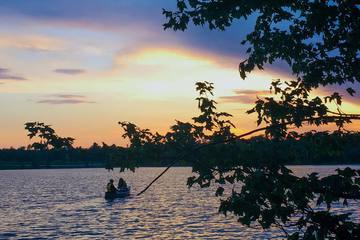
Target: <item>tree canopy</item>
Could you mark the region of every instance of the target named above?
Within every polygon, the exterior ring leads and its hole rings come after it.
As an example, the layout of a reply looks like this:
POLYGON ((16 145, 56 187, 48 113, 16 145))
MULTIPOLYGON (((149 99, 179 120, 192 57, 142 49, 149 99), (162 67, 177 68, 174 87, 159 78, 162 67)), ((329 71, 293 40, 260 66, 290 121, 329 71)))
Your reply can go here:
MULTIPOLYGON (((275 226, 283 230, 287 239, 360 239, 360 224, 352 221, 349 214, 341 214, 333 211, 332 206, 340 202, 346 207, 348 202, 360 199, 360 171, 349 168, 339 169, 333 174, 323 177, 314 172, 304 176, 297 176, 285 165, 287 159, 295 157, 280 148, 257 148, 250 143, 245 146, 239 143, 243 137, 259 132, 264 131, 271 144, 289 140, 298 142, 312 134, 289 131, 289 126, 301 127, 305 124, 318 126, 334 122, 339 128, 333 134, 343 136, 350 134, 344 129, 344 125, 360 118, 359 114, 346 114, 341 110, 342 96, 336 92, 324 97, 312 97, 311 92, 321 86, 349 84, 360 82, 359 58, 360 54, 360 2, 353 0, 276 1, 268 0, 260 1, 238 0, 177 0, 177 10, 162 10, 167 20, 163 28, 185 31, 189 25, 206 26, 212 29, 226 30, 237 18, 245 21, 250 17, 256 17, 254 28, 241 43, 247 47, 246 58, 239 63, 240 78, 244 78, 256 68, 261 70, 268 64, 274 64, 280 61, 288 64, 293 75, 293 80, 288 82, 277 80, 273 81, 270 89, 276 96, 257 100, 254 107, 247 112, 258 114, 258 125, 265 125, 242 135, 234 135, 234 125, 230 122, 231 114, 216 111, 216 101, 212 99, 213 85, 207 81, 195 84, 199 95, 197 99, 200 115, 191 122, 176 122, 167 134, 152 133, 148 129, 142 130, 132 123, 122 122, 121 124, 125 131, 124 137, 128 137, 131 143, 130 147, 132 156, 139 156, 151 148, 153 152, 171 155, 174 159, 164 171, 139 194, 145 191, 175 163, 181 159, 191 162, 194 175, 187 180, 188 187, 197 184, 203 187, 218 186, 215 194, 221 197, 220 212, 226 214, 230 212, 237 216, 240 223, 247 225, 258 224, 265 229, 275 226), (334 104, 336 108, 333 112, 329 107, 329 103, 334 104)), ((347 86, 347 91, 351 96, 355 94, 355 90, 347 86)), ((319 151, 330 151, 327 147, 319 151)))
MULTIPOLYGON (((318 148, 316 154, 329 156, 333 150, 343 151, 344 142, 334 145, 334 141, 348 138, 353 134, 345 131, 338 131, 324 138, 329 133, 289 133, 285 137, 273 138, 254 138, 251 142, 240 139, 258 131, 272 129, 272 125, 240 135, 232 134, 231 114, 216 111, 216 101, 209 98, 212 94, 213 85, 207 82, 197 83, 197 89, 200 95, 197 99, 200 115, 193 118, 193 122, 183 122, 177 121, 166 134, 153 133, 147 129, 142 129, 132 123, 120 122, 125 132, 123 136, 129 138, 130 145, 127 159, 135 161, 142 158, 152 158, 168 156, 173 159, 169 166, 143 190, 139 194, 143 193, 175 163, 181 160, 188 162, 192 166, 193 176, 189 177, 187 183, 189 187, 196 184, 205 189, 213 185, 217 186, 216 196, 222 197, 219 211, 225 214, 231 212, 237 216, 240 223, 247 225, 252 225, 256 222, 265 229, 275 226, 281 228, 289 239, 325 239, 330 236, 339 239, 352 239, 360 236, 360 225, 352 222, 349 214, 337 214, 332 211, 332 205, 340 201, 346 207, 349 200, 355 200, 360 199, 360 171, 349 168, 336 170, 336 174, 321 177, 316 173, 310 173, 306 176, 296 176, 285 164, 291 159, 297 158, 296 152, 288 149, 286 145, 287 141, 300 143, 306 139, 313 141, 324 141, 322 147, 318 148), (263 145, 264 139, 268 144, 263 145)), ((318 143, 308 146, 310 152, 314 151, 318 143)))
POLYGON ((72 148, 72 145, 75 139, 71 137, 62 137, 58 136, 53 128, 49 125, 39 122, 28 122, 26 123, 25 124, 25 129, 29 132, 27 135, 31 140, 32 138, 37 137, 39 141, 38 142, 34 142, 30 145, 29 146, 30 149, 38 150, 59 149, 67 149, 72 148))
MULTIPOLYGON (((342 97, 337 91, 322 99, 318 97, 310 99, 311 90, 320 86, 360 82, 360 40, 360 1, 345 1, 341 0, 327 1, 255 1, 240 0, 226 1, 191 0, 187 1, 177 0, 177 11, 162 10, 168 21, 164 25, 164 29, 185 30, 191 22, 196 25, 202 26, 206 25, 211 29, 225 30, 237 19, 246 19, 251 16, 256 16, 254 29, 241 43, 248 46, 246 59, 239 63, 239 70, 241 78, 245 79, 247 74, 257 68, 262 70, 265 64, 273 64, 277 61, 282 61, 288 63, 295 80, 285 83, 279 80, 273 81, 271 90, 276 94, 281 94, 281 99, 277 101, 272 97, 258 100, 255 107, 247 113, 258 112, 258 124, 264 122, 273 126, 266 132, 278 136, 285 136, 288 124, 301 127, 304 122, 317 125, 334 122, 341 128, 345 123, 349 123, 354 115, 345 114, 340 108, 342 97), (337 111, 330 111, 326 103, 333 102, 337 111)), ((349 86, 346 91, 352 96, 357 93, 349 86)))
MULTIPOLYGON (((322 86, 360 82, 359 60, 360 50, 360 2, 350 0, 318 1, 295 1, 201 0, 178 0, 176 11, 162 10, 168 21, 164 25, 164 29, 186 30, 190 22, 202 26, 206 25, 211 29, 224 30, 232 24, 234 20, 255 16, 256 20, 254 29, 241 43, 248 46, 246 59, 240 62, 239 67, 240 76, 244 79, 246 75, 256 68, 262 70, 266 64, 274 64, 277 60, 288 63, 294 77, 293 81, 284 84, 279 80, 273 81, 271 89, 281 97, 277 99, 271 97, 257 100, 255 107, 247 113, 258 113, 258 126, 263 122, 267 125, 264 129, 269 137, 279 140, 290 137, 300 138, 304 135, 288 131, 287 125, 301 126, 305 123, 318 125, 334 122, 342 131, 345 123, 350 123, 352 119, 359 119, 359 115, 346 114, 339 109, 343 98, 336 91, 331 96, 310 98, 310 91, 322 86), (330 111, 327 102, 334 102, 338 112, 330 111)), ((289 239, 323 239, 327 238, 352 239, 359 236, 359 225, 351 222, 346 215, 338 215, 331 212, 331 204, 341 199, 346 206, 348 199, 358 199, 360 195, 359 186, 359 171, 350 169, 340 170, 335 174, 320 179, 315 172, 301 178, 296 176, 283 164, 281 150, 276 158, 270 159, 265 156, 249 160, 236 156, 225 157, 218 154, 219 163, 209 167, 200 166, 194 169, 199 175, 190 179, 188 184, 198 183, 204 187, 203 180, 232 184, 237 181, 243 184, 240 192, 232 191, 231 196, 221 202, 220 211, 226 214, 229 210, 238 216, 241 223, 249 225, 255 221, 265 228, 275 225, 284 230, 290 220, 290 216, 299 216, 294 225, 298 230, 291 234, 285 233, 289 239), (327 211, 318 211, 310 206, 316 199, 316 206, 326 203, 327 211), (224 158, 230 161, 229 165, 224 162, 224 158)), ((350 86, 346 91, 352 96, 356 93, 350 86)), ((218 187, 217 195, 222 195, 224 188, 218 187)), ((202 152, 207 158, 205 162, 212 158, 207 154, 202 152)))
MULTIPOLYGON (((360 2, 356 0, 313 0, 283 0, 279 1, 269 0, 258 1, 240 0, 177 0, 177 11, 162 11, 168 21, 164 25, 164 29, 186 30, 190 22, 202 26, 206 25, 211 29, 225 30, 237 19, 246 19, 251 16, 256 16, 256 22, 253 30, 241 43, 250 47, 247 51, 248 55, 247 59, 241 62, 239 66, 240 74, 243 79, 255 68, 263 69, 266 63, 272 64, 277 60, 285 61, 290 67, 293 73, 307 88, 316 87, 320 85, 341 84, 348 82, 360 82, 359 58, 360 44, 360 2)), ((349 93, 354 94, 350 88, 349 93)))

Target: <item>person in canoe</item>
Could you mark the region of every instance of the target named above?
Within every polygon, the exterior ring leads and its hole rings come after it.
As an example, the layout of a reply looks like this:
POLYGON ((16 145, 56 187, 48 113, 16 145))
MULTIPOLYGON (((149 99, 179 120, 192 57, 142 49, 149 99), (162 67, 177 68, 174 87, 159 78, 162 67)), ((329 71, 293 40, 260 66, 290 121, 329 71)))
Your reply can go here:
POLYGON ((126 181, 122 178, 120 178, 118 184, 118 189, 127 189, 127 185, 126 181))
POLYGON ((115 186, 114 185, 114 180, 112 179, 110 179, 109 183, 107 185, 107 192, 112 193, 116 193, 117 190, 115 186))

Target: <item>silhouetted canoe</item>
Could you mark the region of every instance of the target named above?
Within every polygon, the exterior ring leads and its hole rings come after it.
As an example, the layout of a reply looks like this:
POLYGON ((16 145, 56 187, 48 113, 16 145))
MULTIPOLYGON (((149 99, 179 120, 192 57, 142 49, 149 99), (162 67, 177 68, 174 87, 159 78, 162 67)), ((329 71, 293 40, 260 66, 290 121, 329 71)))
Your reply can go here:
POLYGON ((126 197, 130 195, 130 187, 126 187, 126 188, 117 189, 119 190, 113 193, 111 192, 105 192, 105 199, 109 200, 117 198, 122 198, 126 197))

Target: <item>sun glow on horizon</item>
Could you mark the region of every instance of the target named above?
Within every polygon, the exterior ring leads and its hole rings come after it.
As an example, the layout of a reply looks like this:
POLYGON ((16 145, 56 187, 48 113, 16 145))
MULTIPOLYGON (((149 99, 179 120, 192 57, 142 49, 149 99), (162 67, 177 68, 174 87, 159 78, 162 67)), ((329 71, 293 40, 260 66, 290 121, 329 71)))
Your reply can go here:
MULTIPOLYGON (((29 144, 23 124, 28 121, 39 121, 53 125, 60 135, 75 137, 75 146, 89 146, 94 142, 105 142, 109 144, 127 144, 120 136, 120 128, 117 121, 131 121, 143 127, 164 133, 176 120, 189 121, 197 114, 195 83, 199 81, 213 82, 215 87, 214 91, 219 110, 232 113, 239 133, 256 128, 256 116, 244 113, 252 106, 256 96, 264 97, 273 79, 292 79, 288 74, 269 67, 262 71, 253 71, 244 81, 239 77, 238 64, 244 57, 237 48, 231 53, 224 39, 208 37, 222 33, 206 32, 175 33, 162 31, 160 22, 150 26, 141 21, 137 22, 129 21, 122 24, 91 24, 81 19, 62 19, 32 18, 21 15, 16 15, 9 17, 1 16, 0 32, 0 106, 2 110, 0 147, 21 146, 29 144)), ((359 104, 355 101, 344 104, 344 110, 351 112, 358 112, 359 104)), ((234 45, 237 40, 234 35, 234 45)))

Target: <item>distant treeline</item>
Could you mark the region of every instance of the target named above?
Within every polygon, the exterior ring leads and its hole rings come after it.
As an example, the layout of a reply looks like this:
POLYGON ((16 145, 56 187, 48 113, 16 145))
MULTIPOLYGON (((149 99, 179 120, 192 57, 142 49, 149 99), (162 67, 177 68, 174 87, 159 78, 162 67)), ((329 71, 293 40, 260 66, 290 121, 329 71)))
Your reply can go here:
POLYGON ((95 143, 89 148, 82 148, 82 147, 66 149, 54 149, 34 150, 23 147, 16 149, 13 148, 0 150, 0 169, 32 168, 74 167, 104 167, 108 162, 113 154, 118 154, 124 152, 123 148, 114 145, 110 146, 104 144, 101 146, 95 143))
MULTIPOLYGON (((235 152, 230 153, 240 155, 244 158, 256 161, 260 158, 279 159, 279 158, 287 164, 360 164, 360 132, 346 134, 322 132, 313 132, 301 136, 300 138, 294 137, 279 141, 273 141, 261 136, 236 142, 235 152)), ((91 147, 87 148, 78 147, 76 148, 54 149, 36 150, 23 147, 16 149, 13 148, 0 150, 0 169, 42 168, 100 167, 136 166, 165 166, 172 160, 168 153, 163 155, 161 153, 149 154, 149 157, 142 157, 134 162, 133 153, 130 149, 113 145, 104 144, 100 145, 95 143, 91 147)), ((191 161, 185 160, 179 164, 183 165, 191 166, 191 161)))
MULTIPOLYGON (((53 149, 35 150, 31 148, 22 147, 15 149, 16 148, 0 149, 0 169, 28 169, 51 168, 75 168, 82 167, 86 168, 95 167, 101 167, 108 168, 117 167, 121 165, 125 165, 129 167, 144 166, 163 166, 168 164, 169 159, 163 158, 155 160, 143 158, 143 159, 135 161, 129 159, 129 153, 128 148, 126 148, 114 145, 108 145, 104 143, 101 145, 94 143, 91 147, 87 148, 80 147, 63 149, 53 149)), ((184 165, 184 163, 180 163, 180 165, 184 165)))

